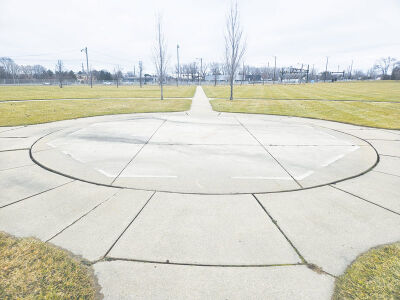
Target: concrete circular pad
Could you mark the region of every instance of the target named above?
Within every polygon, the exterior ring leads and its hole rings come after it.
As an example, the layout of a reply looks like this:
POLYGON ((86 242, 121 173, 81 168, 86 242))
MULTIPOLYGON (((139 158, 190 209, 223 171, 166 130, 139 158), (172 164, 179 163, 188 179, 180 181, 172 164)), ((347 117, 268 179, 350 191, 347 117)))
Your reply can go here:
POLYGON ((125 121, 118 121, 94 123, 85 127, 72 128, 51 134, 37 141, 32 149, 32 157, 39 164, 51 170, 82 180, 99 184, 146 190, 187 193, 215 194, 259 193, 294 190, 327 184, 356 176, 370 169, 377 161, 376 152, 369 144, 360 139, 334 130, 303 123, 286 118, 268 119, 261 116, 247 116, 237 115, 226 117, 209 116, 201 118, 187 115, 153 115, 147 116, 137 116, 125 121))

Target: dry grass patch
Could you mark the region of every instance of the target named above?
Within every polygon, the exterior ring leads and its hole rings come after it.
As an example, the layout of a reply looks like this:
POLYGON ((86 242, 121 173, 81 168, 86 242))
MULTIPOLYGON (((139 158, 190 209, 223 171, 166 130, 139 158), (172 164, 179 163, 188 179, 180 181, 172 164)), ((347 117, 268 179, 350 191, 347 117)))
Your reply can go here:
POLYGON ((18 102, 6 102, 0 103, 0 126, 12 126, 34 124, 86 117, 104 115, 133 113, 154 112, 166 112, 185 111, 189 109, 192 101, 188 99, 174 99, 158 100, 148 99, 120 100, 114 99, 112 100, 68 100, 46 101, 18 102))
POLYGON ((392 129, 400 129, 400 103, 389 103, 351 102, 300 100, 292 100, 288 101, 282 100, 236 100, 232 101, 226 100, 212 100, 211 103, 214 110, 222 112, 231 112, 248 113, 267 114, 305 117, 349 123, 357 125, 368 126, 392 129))
POLYGON ((387 245, 373 249, 363 254, 354 261, 348 268, 345 273, 336 280, 336 286, 332 300, 355 299, 400 299, 400 243, 396 243, 391 245, 387 245))
POLYGON ((96 295, 94 277, 90 269, 64 251, 53 246, 32 238, 18 239, 0 232, 0 299, 94 299, 96 295))

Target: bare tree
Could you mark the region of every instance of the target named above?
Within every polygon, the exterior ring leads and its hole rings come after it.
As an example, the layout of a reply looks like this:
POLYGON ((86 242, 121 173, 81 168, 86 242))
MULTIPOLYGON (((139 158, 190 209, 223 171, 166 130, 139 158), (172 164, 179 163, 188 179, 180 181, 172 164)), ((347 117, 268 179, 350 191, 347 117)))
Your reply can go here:
POLYGON ((116 82, 117 88, 118 88, 120 84, 120 80, 122 76, 122 70, 118 64, 114 69, 113 74, 114 72, 114 79, 116 82))
POLYGON ((196 74, 198 74, 198 69, 199 69, 196 62, 192 62, 194 63, 189 64, 188 69, 192 82, 194 82, 196 78, 196 74))
POLYGON ((387 76, 390 68, 393 66, 396 61, 396 59, 389 56, 385 58, 382 58, 376 62, 376 63, 374 66, 375 69, 381 72, 382 76, 387 76))
POLYGON ((12 78, 15 85, 15 81, 19 66, 10 58, 8 57, 0 57, 0 62, 3 66, 3 67, 7 77, 9 74, 12 78))
POLYGON ((140 87, 142 87, 142 77, 143 69, 143 65, 142 61, 139 61, 139 79, 140 87))
POLYGON ((210 64, 210 69, 212 76, 213 74, 214 80, 214 86, 216 86, 217 82, 218 75, 222 74, 220 72, 220 67, 219 63, 215 62, 210 64))
POLYGON ((206 64, 203 64, 201 69, 200 72, 201 76, 201 80, 204 81, 208 71, 209 66, 207 65, 209 64, 204 63, 206 64))
POLYGON ((163 86, 166 73, 167 63, 167 47, 163 30, 162 25, 162 19, 159 14, 157 18, 156 31, 156 44, 154 50, 154 61, 157 73, 161 91, 161 100, 165 99, 164 98, 163 91, 163 86))
POLYGON ((230 100, 233 100, 233 87, 235 76, 237 72, 240 62, 244 54, 245 50, 245 44, 243 40, 243 34, 240 22, 237 2, 232 3, 226 19, 225 47, 225 61, 227 72, 229 77, 230 89, 230 100))
POLYGON ((64 69, 64 65, 62 61, 63 60, 58 60, 56 64, 55 71, 55 73, 58 79, 59 83, 59 87, 62 88, 63 86, 64 69))

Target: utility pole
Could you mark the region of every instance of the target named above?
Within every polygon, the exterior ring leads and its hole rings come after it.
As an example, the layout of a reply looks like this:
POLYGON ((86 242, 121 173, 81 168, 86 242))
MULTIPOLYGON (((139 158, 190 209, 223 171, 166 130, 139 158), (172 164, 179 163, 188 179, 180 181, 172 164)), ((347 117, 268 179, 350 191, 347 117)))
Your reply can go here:
POLYGON ((179 55, 179 49, 180 47, 178 43, 177 46, 177 69, 178 67, 177 72, 177 86, 179 85, 180 73, 179 55))
POLYGON ((329 59, 327 55, 326 60, 326 68, 324 78, 324 82, 326 82, 327 73, 328 63, 328 59, 329 59))
POLYGON ((352 80, 352 73, 353 63, 353 59, 351 65, 350 70, 349 79, 352 80))
POLYGON ((200 60, 200 72, 198 80, 198 84, 200 85, 200 77, 202 74, 202 58, 196 58, 200 60))
POLYGON ((309 80, 309 63, 307 66, 306 82, 307 84, 309 80))
MULTIPOLYGON (((89 82, 89 71, 88 56, 88 51, 86 46, 84 49, 81 49, 81 52, 85 52, 86 56, 87 68, 87 76, 89 82)), ((90 70, 90 85, 92 89, 92 73, 90 70)))
POLYGON ((276 56, 274 56, 274 62, 275 60, 274 64, 274 68, 273 81, 273 85, 275 83, 276 77, 276 56))
POLYGON ((241 86, 244 81, 245 79, 245 65, 243 61, 242 75, 242 79, 241 86))

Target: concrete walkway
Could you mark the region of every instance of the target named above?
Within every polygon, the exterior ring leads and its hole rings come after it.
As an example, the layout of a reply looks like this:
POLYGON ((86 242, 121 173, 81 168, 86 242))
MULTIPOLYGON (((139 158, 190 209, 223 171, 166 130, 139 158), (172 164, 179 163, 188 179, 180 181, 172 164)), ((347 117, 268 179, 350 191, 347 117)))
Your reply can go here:
POLYGON ((211 298, 224 299, 330 299, 336 278, 361 253, 375 246, 400 240, 400 185, 400 131, 368 128, 318 120, 263 115, 219 114, 213 112, 201 88, 197 88, 190 111, 179 113, 142 114, 97 117, 21 127, 0 127, 0 230, 19 236, 33 236, 64 248, 91 262, 106 299, 150 299, 154 298, 197 299, 211 298))
POLYGON ((210 103, 201 86, 197 86, 195 94, 192 100, 192 104, 190 110, 189 109, 189 114, 194 116, 198 115, 203 116, 216 116, 217 112, 213 111, 210 103))

